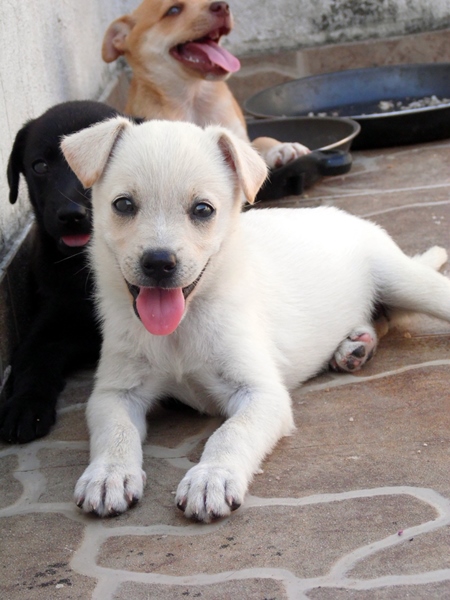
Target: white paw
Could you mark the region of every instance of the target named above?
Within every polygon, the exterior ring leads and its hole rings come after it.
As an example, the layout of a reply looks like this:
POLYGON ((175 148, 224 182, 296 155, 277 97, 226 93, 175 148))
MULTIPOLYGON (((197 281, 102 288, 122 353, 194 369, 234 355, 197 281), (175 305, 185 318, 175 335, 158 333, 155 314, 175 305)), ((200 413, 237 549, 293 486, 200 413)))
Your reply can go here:
POLYGON ((285 165, 310 152, 308 148, 298 143, 282 143, 270 149, 266 155, 266 161, 269 167, 273 168, 285 165))
POLYGON ((367 361, 371 359, 376 349, 377 343, 377 337, 374 329, 369 325, 359 327, 352 331, 348 337, 339 345, 333 357, 330 362, 330 367, 337 371, 342 371, 353 372, 359 370, 367 361))
POLYGON ((243 502, 247 486, 246 478, 234 469, 200 463, 189 470, 178 486, 176 497, 176 505, 184 512, 186 517, 191 518, 208 523, 215 519, 229 515, 231 511, 236 510, 243 502))
POLYGON ((101 516, 112 516, 122 513, 141 499, 146 479, 146 473, 137 465, 130 465, 100 461, 93 461, 85 471, 76 484, 74 496, 76 504, 86 512, 95 513, 101 516))

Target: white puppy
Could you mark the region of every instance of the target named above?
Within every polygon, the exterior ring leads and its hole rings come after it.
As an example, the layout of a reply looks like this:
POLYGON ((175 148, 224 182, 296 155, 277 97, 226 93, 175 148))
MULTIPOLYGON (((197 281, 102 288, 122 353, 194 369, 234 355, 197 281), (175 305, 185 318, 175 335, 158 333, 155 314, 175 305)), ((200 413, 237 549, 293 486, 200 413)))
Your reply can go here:
POLYGON ((88 403, 87 414, 91 437, 91 463, 76 485, 75 496, 78 506, 101 515, 120 513, 142 497, 145 480, 141 446, 146 434, 146 412, 162 397, 171 395, 202 412, 223 415, 225 422, 208 440, 199 463, 188 471, 177 489, 176 502, 186 515, 206 522, 229 513, 242 503, 249 483, 263 460, 280 438, 294 429, 289 390, 321 371, 345 336, 369 321, 374 302, 424 312, 450 321, 450 281, 423 262, 437 266, 447 259, 445 251, 436 247, 416 261, 406 256, 380 227, 332 208, 254 210, 241 214, 243 201, 252 201, 266 175, 266 165, 250 145, 217 125, 202 129, 190 123, 153 121, 137 126, 119 117, 66 137, 61 147, 69 163, 86 188, 92 186, 94 228, 91 258, 97 281, 98 306, 103 323, 104 342, 94 390, 88 403))

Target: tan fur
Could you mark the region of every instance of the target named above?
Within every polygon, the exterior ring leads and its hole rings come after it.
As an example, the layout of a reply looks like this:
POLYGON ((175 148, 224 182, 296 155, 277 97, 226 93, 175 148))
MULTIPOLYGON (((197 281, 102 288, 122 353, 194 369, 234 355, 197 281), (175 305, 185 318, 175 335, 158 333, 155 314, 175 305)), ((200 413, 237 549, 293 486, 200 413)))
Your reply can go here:
MULTIPOLYGON (((244 116, 237 102, 224 80, 227 76, 204 79, 199 72, 182 64, 170 55, 170 50, 179 44, 202 38, 218 27, 225 26, 231 30, 234 24, 231 12, 226 18, 210 10, 212 2, 203 0, 185 0, 181 14, 167 16, 167 11, 177 4, 171 0, 145 0, 129 15, 125 15, 115 20, 105 33, 102 49, 103 60, 111 62, 124 55, 133 72, 125 111, 129 114, 147 119, 160 119, 189 121, 201 126, 216 124, 225 126, 244 139, 248 140, 244 116)), ((252 143, 271 167, 287 163, 309 151, 300 144, 283 144, 271 138, 259 138, 252 143)))

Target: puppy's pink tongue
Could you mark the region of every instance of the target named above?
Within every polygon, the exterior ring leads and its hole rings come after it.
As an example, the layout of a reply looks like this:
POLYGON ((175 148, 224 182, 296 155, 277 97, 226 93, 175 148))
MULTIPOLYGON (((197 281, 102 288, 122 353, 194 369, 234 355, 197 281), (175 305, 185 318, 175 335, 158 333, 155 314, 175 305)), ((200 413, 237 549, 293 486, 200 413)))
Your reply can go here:
POLYGON ((209 40, 202 42, 191 42, 185 45, 185 50, 190 53, 195 54, 205 55, 211 63, 220 67, 226 71, 232 73, 238 71, 240 68, 240 61, 228 51, 211 40, 209 40))
POLYGON ((90 238, 90 234, 79 234, 75 235, 66 235, 61 238, 65 245, 71 247, 79 247, 83 246, 87 244, 90 238))
POLYGON ((183 295, 182 288, 165 289, 161 288, 149 288, 145 287, 140 289, 139 295, 136 300, 136 308, 143 324, 148 331, 155 335, 169 335, 176 329, 180 322, 184 313, 185 305, 185 300, 183 295))

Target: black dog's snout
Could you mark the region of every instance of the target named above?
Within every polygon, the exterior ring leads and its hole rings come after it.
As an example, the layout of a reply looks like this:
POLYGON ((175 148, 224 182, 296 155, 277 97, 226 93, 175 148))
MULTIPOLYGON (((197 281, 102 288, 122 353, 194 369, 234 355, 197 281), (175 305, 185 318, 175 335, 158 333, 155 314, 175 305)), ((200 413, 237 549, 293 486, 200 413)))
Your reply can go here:
POLYGON ((149 250, 143 254, 140 260, 140 264, 143 272, 148 276, 158 282, 173 275, 177 265, 177 260, 175 254, 167 250, 149 250))
POLYGON ((228 15, 230 12, 229 5, 225 2, 221 1, 217 1, 212 3, 209 8, 210 11, 216 13, 220 15, 228 15))
POLYGON ((59 222, 68 225, 77 223, 83 221, 87 216, 87 209, 83 206, 73 202, 60 207, 57 211, 57 217, 59 222))

